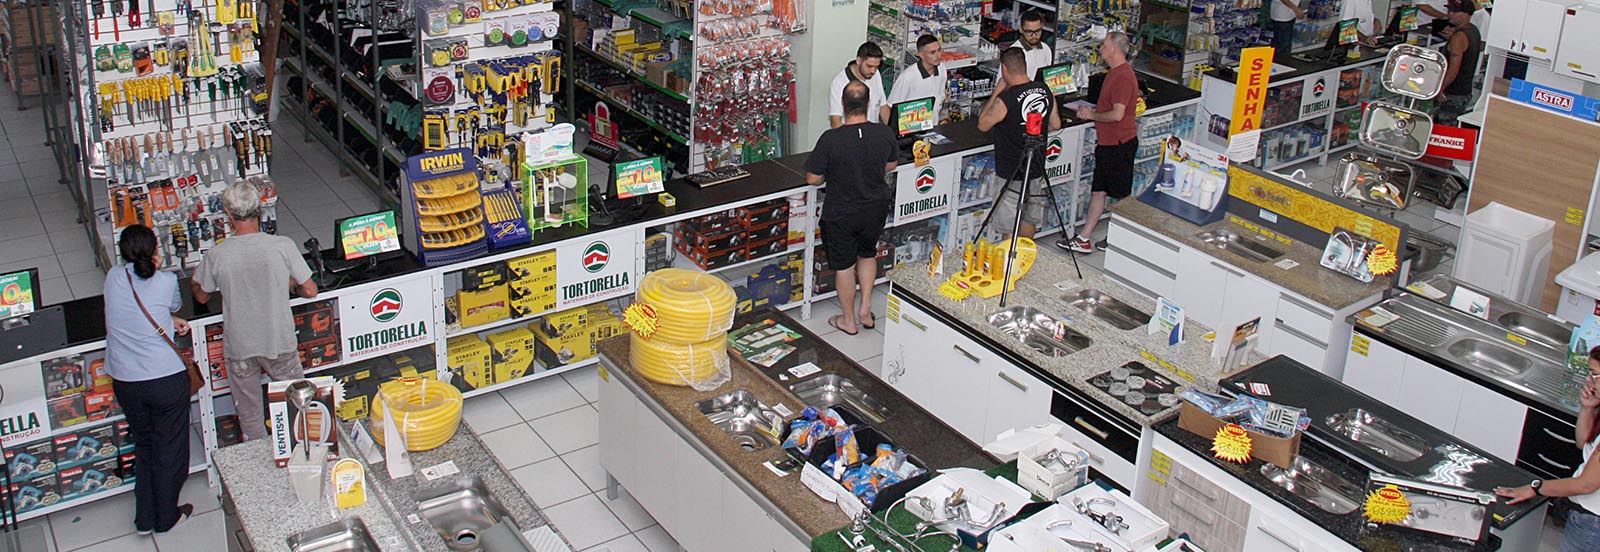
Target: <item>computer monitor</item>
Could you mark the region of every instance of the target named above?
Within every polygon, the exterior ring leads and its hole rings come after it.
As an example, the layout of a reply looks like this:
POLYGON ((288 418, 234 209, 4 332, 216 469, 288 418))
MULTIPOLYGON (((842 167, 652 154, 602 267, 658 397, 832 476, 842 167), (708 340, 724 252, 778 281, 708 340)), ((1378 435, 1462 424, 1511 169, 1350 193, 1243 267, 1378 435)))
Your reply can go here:
POLYGON ((22 270, 0 274, 0 320, 31 314, 37 310, 40 304, 38 268, 30 268, 22 270))
POLYGON ((1063 63, 1042 67, 1038 71, 1035 80, 1047 86, 1053 95, 1060 96, 1071 94, 1077 91, 1077 86, 1072 74, 1073 63, 1063 63))
POLYGON ((346 262, 365 258, 384 258, 401 251, 400 238, 400 229, 396 212, 391 210, 342 218, 335 221, 336 251, 346 262))
POLYGON ((1330 41, 1336 46, 1349 46, 1359 43, 1359 28, 1360 20, 1355 18, 1339 20, 1335 25, 1330 37, 1330 41))
POLYGON ((927 97, 893 104, 892 115, 895 123, 898 136, 903 138, 915 134, 930 131, 936 126, 937 115, 934 111, 935 98, 927 97))
POLYGON ((628 199, 662 192, 665 188, 665 176, 663 158, 658 156, 620 162, 613 166, 614 179, 612 196, 616 199, 628 199))

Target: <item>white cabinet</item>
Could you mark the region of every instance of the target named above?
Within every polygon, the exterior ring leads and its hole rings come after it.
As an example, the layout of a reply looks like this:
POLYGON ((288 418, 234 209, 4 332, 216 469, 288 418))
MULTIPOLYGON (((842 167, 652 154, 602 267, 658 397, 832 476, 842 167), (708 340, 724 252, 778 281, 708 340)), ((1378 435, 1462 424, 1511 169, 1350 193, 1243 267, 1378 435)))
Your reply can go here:
POLYGON ((942 420, 970 440, 977 442, 988 442, 983 440, 988 420, 988 410, 993 403, 987 400, 991 374, 1002 364, 1008 364, 990 351, 974 342, 961 336, 954 329, 947 329, 948 337, 945 341, 928 344, 928 348, 943 351, 941 382, 942 390, 938 415, 942 420))
POLYGON ((1488 46, 1536 59, 1553 60, 1557 55, 1562 33, 1566 4, 1544 0, 1500 0, 1495 3, 1488 36, 1485 41, 1488 46))
POLYGON ((1227 299, 1223 306, 1222 316, 1218 326, 1212 326, 1220 335, 1229 335, 1238 325, 1253 319, 1260 319, 1255 350, 1260 351, 1271 352, 1274 340, 1275 314, 1278 304, 1279 288, 1258 278, 1230 268, 1235 271, 1230 273, 1226 295, 1227 299))
POLYGON ((889 301, 891 310, 898 309, 898 314, 886 315, 886 324, 881 379, 931 412, 936 409, 931 404, 942 404, 941 395, 946 391, 938 376, 950 359, 937 359, 931 346, 944 342, 948 328, 936 322, 933 316, 891 294, 889 301))
POLYGON ((988 393, 988 410, 984 434, 975 441, 981 444, 991 442, 1003 431, 1050 422, 1051 418, 1049 413, 1052 391, 1044 382, 1013 365, 1001 361, 992 372, 988 393))
POLYGON ((1398 393, 1403 399, 1405 407, 1395 406, 1419 420, 1453 435, 1455 431, 1455 422, 1461 407, 1462 390, 1465 382, 1462 378, 1443 369, 1409 356, 1400 383, 1398 393))
POLYGON ((1245 540, 1245 550, 1252 552, 1308 552, 1328 550, 1348 550, 1352 548, 1348 544, 1289 510, 1280 507, 1276 509, 1256 508, 1251 511, 1251 521, 1245 540))
POLYGON ((1108 248, 1105 253, 1104 266, 1106 271, 1154 296, 1170 296, 1177 290, 1175 269, 1178 265, 1181 246, 1176 243, 1113 214, 1108 229, 1108 248))
POLYGON ((1461 407, 1455 420, 1455 435, 1468 443, 1508 461, 1514 462, 1518 455, 1528 408, 1515 400, 1475 383, 1465 382, 1460 401, 1461 407))
POLYGON ((1193 248, 1183 246, 1178 256, 1177 271, 1181 285, 1176 286, 1169 297, 1183 309, 1185 317, 1200 324, 1220 331, 1227 288, 1233 273, 1217 261, 1193 248))
POLYGON ((1563 29, 1573 29, 1573 32, 1562 34, 1553 65, 1557 73, 1600 84, 1600 40, 1596 40, 1592 32, 1581 32, 1577 29, 1593 30, 1600 29, 1600 6, 1589 6, 1581 5, 1564 13, 1563 29))
POLYGON ((1348 355, 1342 381, 1353 388, 1383 403, 1402 408, 1403 401, 1397 384, 1405 372, 1408 355, 1395 348, 1357 332, 1353 332, 1350 338, 1348 355))

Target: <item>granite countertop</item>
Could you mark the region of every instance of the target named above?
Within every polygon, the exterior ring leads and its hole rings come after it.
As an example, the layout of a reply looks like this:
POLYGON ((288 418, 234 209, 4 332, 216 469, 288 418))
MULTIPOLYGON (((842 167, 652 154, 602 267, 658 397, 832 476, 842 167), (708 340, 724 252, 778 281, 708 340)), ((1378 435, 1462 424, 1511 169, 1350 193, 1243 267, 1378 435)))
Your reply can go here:
MULTIPOLYGON (((639 398, 656 404, 696 437, 702 446, 731 467, 733 473, 760 492, 812 539, 848 525, 850 520, 839 507, 818 497, 801 483, 799 472, 780 477, 763 466, 763 462, 784 460, 789 457, 779 446, 755 451, 744 451, 694 407, 696 402, 743 388, 771 407, 780 404, 798 414, 806 404, 755 366, 735 357, 731 358, 731 380, 711 391, 697 391, 692 388, 659 384, 640 377, 628 361, 630 344, 627 338, 614 338, 599 343, 602 362, 625 386, 644 393, 639 398)), ((888 421, 874 425, 901 447, 936 468, 964 466, 985 470, 999 464, 978 447, 852 362, 848 358, 780 312, 768 310, 741 317, 735 326, 762 318, 772 318, 806 335, 772 372, 809 360, 827 372, 844 375, 887 406, 888 421)))
MULTIPOLYGON (((336 521, 344 516, 363 519, 374 539, 383 550, 444 550, 445 544, 436 531, 420 517, 413 496, 418 490, 444 484, 446 479, 423 483, 420 473, 396 480, 390 479, 384 464, 367 466, 368 495, 366 504, 342 512, 327 504, 299 504, 290 486, 286 469, 273 465, 268 439, 259 439, 219 449, 212 456, 221 479, 224 491, 234 501, 239 521, 257 551, 288 550, 287 539, 290 535, 336 521)), ((412 453, 411 460, 416 471, 448 461, 453 461, 462 474, 480 476, 490 493, 508 510, 521 532, 547 524, 527 495, 470 428, 463 422, 452 439, 436 449, 412 453)))
POLYGON ((1056 387, 1069 387, 1138 424, 1149 426, 1177 415, 1177 406, 1150 415, 1126 405, 1123 401, 1089 384, 1088 380, 1113 368, 1135 360, 1169 375, 1181 386, 1192 386, 1209 391, 1216 390, 1219 367, 1210 361, 1211 343, 1202 337, 1210 330, 1190 322, 1186 327, 1187 340, 1174 347, 1167 344, 1165 336, 1149 335, 1143 327, 1124 331, 1068 304, 1064 297, 1081 289, 1095 289, 1148 313, 1154 310, 1153 301, 1115 281, 1093 266, 1081 265, 1083 278, 1076 277, 1070 258, 1046 243, 1029 273, 1018 281, 1016 290, 1008 295, 1008 306, 1029 305, 1039 309, 1093 339, 1091 346, 1059 359, 1042 355, 987 323, 986 317, 1000 309, 998 297, 985 300, 974 295, 958 303, 938 293, 937 287, 961 268, 957 255, 946 255, 945 275, 932 280, 921 267, 896 270, 890 275, 896 293, 907 293, 964 326, 963 331, 1026 362, 1022 366, 1056 387), (1142 356, 1146 351, 1180 371, 1176 373, 1142 356))
MULTIPOLYGON (((1402 533, 1397 531, 1370 531, 1365 529, 1360 509, 1341 515, 1330 513, 1290 493, 1274 483, 1260 472, 1265 462, 1256 459, 1243 464, 1221 461, 1211 454, 1212 441, 1178 427, 1177 421, 1173 420, 1153 427, 1156 431, 1255 489, 1267 495, 1332 534, 1361 550, 1455 550, 1490 551, 1500 549, 1500 539, 1492 534, 1483 542, 1471 547, 1428 536, 1402 533)), ((1302 440, 1299 455, 1359 487, 1364 487, 1369 474, 1367 469, 1334 451, 1309 440, 1302 440)))
POLYGON ((1282 258, 1271 263, 1254 261, 1216 248, 1194 236, 1203 231, 1225 228, 1245 236, 1257 234, 1228 218, 1210 225, 1198 226, 1135 199, 1118 202, 1108 210, 1145 228, 1200 251, 1232 266, 1260 277, 1335 311, 1367 301, 1391 286, 1392 278, 1387 276, 1376 277, 1371 283, 1362 283, 1348 276, 1327 269, 1319 265, 1323 247, 1299 242, 1288 245, 1274 242, 1272 246, 1285 252, 1282 258), (1282 259, 1288 259, 1299 263, 1294 268, 1286 270, 1274 265, 1282 259))
MULTIPOLYGON (((1313 421, 1302 442, 1315 441, 1344 452, 1349 458, 1387 473, 1423 480, 1438 484, 1490 492, 1501 486, 1513 487, 1522 485, 1536 478, 1534 474, 1498 458, 1451 435, 1289 358, 1280 356, 1251 367, 1222 381, 1222 385, 1232 392, 1242 392, 1250 384, 1268 385, 1271 401, 1304 408, 1313 421), (1429 446, 1417 459, 1406 461, 1392 459, 1333 430, 1328 422, 1330 415, 1361 409, 1414 435, 1429 446)), ((1546 497, 1537 498, 1513 506, 1497 499, 1491 506, 1492 526, 1501 529, 1508 528, 1544 504, 1546 497)))

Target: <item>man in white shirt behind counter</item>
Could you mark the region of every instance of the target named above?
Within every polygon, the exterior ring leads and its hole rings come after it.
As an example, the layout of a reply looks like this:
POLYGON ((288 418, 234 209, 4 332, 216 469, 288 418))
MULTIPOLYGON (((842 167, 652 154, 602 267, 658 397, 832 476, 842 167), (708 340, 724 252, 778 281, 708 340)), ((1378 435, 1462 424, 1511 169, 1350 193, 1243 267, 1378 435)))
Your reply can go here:
POLYGON ((1039 69, 1052 64, 1054 60, 1054 55, 1051 46, 1043 42, 1043 37, 1045 22, 1040 12, 1036 10, 1029 10, 1022 15, 1019 33, 1020 37, 1015 46, 1022 48, 1026 63, 1026 76, 1030 79, 1036 78, 1039 69))
POLYGON ((843 124, 844 110, 842 99, 844 89, 849 82, 862 81, 869 88, 869 100, 867 112, 868 122, 881 123, 888 119, 888 107, 885 103, 886 97, 882 83, 882 76, 879 72, 885 54, 876 43, 869 41, 861 44, 858 48, 856 56, 830 83, 829 116, 830 128, 838 128, 843 124))
POLYGON ((1343 0, 1339 19, 1357 19, 1357 29, 1360 42, 1370 45, 1376 45, 1378 38, 1384 33, 1383 22, 1376 17, 1373 7, 1372 0, 1343 0))
POLYGON ((924 34, 916 41, 918 62, 914 65, 916 70, 902 70, 896 79, 889 95, 887 105, 891 108, 898 103, 930 97, 934 98, 933 113, 938 117, 948 91, 946 73, 939 67, 943 57, 941 42, 932 34, 924 34))

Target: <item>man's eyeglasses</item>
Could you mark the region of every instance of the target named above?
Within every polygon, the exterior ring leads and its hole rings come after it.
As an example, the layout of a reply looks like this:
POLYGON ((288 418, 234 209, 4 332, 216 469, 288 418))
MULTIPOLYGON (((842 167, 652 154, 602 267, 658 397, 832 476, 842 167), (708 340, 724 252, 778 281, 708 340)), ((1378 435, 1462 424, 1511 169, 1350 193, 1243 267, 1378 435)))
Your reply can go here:
POLYGON ((1022 29, 1020 32, 1023 34, 1028 34, 1033 35, 1042 34, 1043 30, 1041 27, 1040 29, 1036 29, 1032 30, 1022 29))

